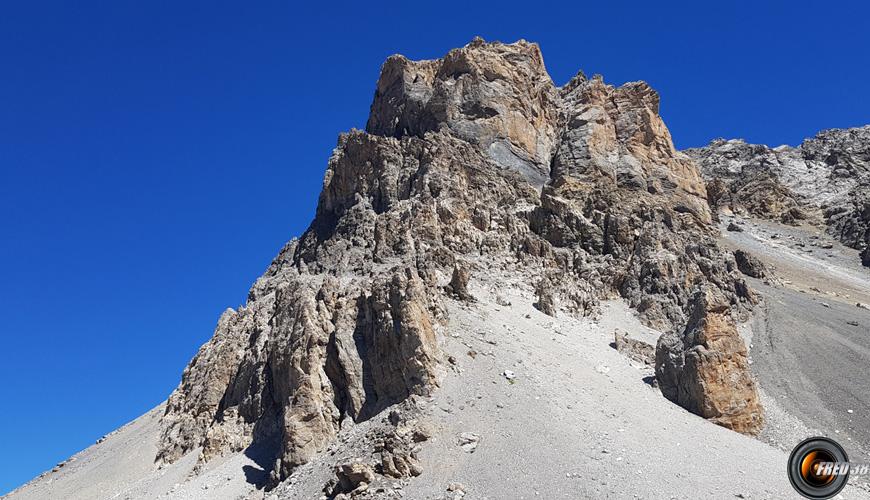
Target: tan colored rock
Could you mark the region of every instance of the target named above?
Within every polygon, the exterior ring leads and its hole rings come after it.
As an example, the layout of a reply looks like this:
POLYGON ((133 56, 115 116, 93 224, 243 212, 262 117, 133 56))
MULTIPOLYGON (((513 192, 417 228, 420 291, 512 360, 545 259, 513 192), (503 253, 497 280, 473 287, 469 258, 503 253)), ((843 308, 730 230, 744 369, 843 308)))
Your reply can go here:
POLYGON ((558 114, 556 88, 546 71, 539 46, 522 40, 513 44, 487 43, 477 38, 464 47, 450 51, 444 58, 433 61, 412 62, 401 56, 391 56, 383 65, 366 130, 372 134, 398 137, 408 135, 423 136, 426 132, 444 129, 462 139, 475 142, 494 160, 506 168, 517 170, 537 185, 547 181, 550 157, 556 141, 558 114))
POLYGON ((344 492, 351 493, 351 497, 366 490, 368 485, 375 479, 375 474, 373 470, 369 465, 359 462, 350 462, 352 463, 343 464, 336 467, 336 474, 338 481, 338 492, 344 492))
POLYGON ((707 224, 712 218, 706 201, 706 186, 692 161, 674 148, 669 131, 659 115, 659 95, 644 82, 631 82, 615 88, 604 83, 602 78, 597 76, 589 81, 581 72, 562 89, 567 125, 563 130, 560 145, 554 157, 551 177, 568 176, 582 181, 598 183, 604 182, 645 195, 659 195, 659 202, 666 200, 676 209, 691 213, 707 224))
POLYGON ((448 288, 450 293, 460 300, 471 302, 475 300, 474 298, 468 290, 468 283, 470 279, 470 273, 467 267, 463 265, 456 265, 454 268, 450 283, 449 283, 448 288))
POLYGON ((656 350, 656 376, 663 395, 688 410, 723 426, 745 434, 756 435, 762 428, 764 420, 755 382, 751 375, 746 346, 739 334, 724 296, 712 289, 698 291, 693 300, 694 310, 688 324, 682 334, 665 334, 660 337, 656 350))
MULTIPOLYGON (((278 288, 268 298, 273 314, 270 324, 231 323, 236 329, 221 326, 212 342, 202 354, 211 356, 211 348, 223 353, 234 345, 233 357, 222 357, 219 365, 204 364, 198 358, 185 373, 182 385, 172 396, 164 421, 163 447, 159 459, 168 463, 197 446, 203 446, 203 460, 227 452, 240 451, 259 439, 280 441, 281 476, 320 453, 334 438, 342 418, 365 419, 413 393, 427 394, 436 385, 435 368, 438 351, 434 330, 435 325, 422 282, 413 270, 399 270, 390 278, 373 282, 370 289, 335 290, 336 282, 325 281, 320 290, 304 284, 301 276, 278 288), (224 337, 248 339, 254 346, 245 350, 244 344, 231 344, 224 337), (201 413, 189 415, 181 404, 203 409, 201 413)), ((247 308, 240 315, 247 318, 247 308)))

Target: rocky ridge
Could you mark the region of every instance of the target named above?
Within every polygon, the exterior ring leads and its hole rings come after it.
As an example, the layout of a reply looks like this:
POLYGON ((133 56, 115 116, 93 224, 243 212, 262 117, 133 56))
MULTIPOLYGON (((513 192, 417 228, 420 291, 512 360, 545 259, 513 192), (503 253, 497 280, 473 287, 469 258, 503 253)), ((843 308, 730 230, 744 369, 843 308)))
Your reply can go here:
POLYGON ((824 226, 829 234, 848 246, 862 251, 861 257, 864 265, 870 266, 870 156, 870 125, 858 128, 825 130, 796 147, 782 146, 773 148, 763 145, 749 144, 741 140, 715 140, 705 147, 689 149, 683 151, 696 161, 702 174, 708 181, 707 189, 710 206, 715 210, 755 215, 788 223, 796 223, 802 220, 824 226))
MULTIPOLYGON (((556 87, 546 72, 538 45, 522 41, 504 45, 477 39, 437 60, 415 61, 392 55, 382 66, 366 130, 342 134, 328 164, 314 222, 301 237, 288 243, 250 290, 245 306, 224 312, 212 337, 195 356, 166 405, 157 461, 165 464, 200 449, 200 461, 254 447, 269 450, 273 486, 328 447, 344 426, 371 419, 389 406, 404 402, 398 421, 414 421, 416 397, 433 392, 444 364, 437 332, 449 321, 446 300, 475 301, 468 289, 484 259, 490 271, 521 277, 536 288, 536 306, 548 314, 591 315, 602 299, 621 295, 646 323, 670 334, 656 349, 656 370, 667 382, 662 393, 689 410, 742 433, 756 433, 764 420, 734 318, 755 303, 754 294, 740 276, 733 255, 717 247, 706 185, 691 159, 676 150, 658 113, 659 95, 642 81, 614 87, 580 73, 563 87, 556 87)), ((390 437, 389 457, 373 471, 349 464, 339 467, 332 494, 364 491, 372 473, 402 477, 417 473, 409 429, 390 437)))

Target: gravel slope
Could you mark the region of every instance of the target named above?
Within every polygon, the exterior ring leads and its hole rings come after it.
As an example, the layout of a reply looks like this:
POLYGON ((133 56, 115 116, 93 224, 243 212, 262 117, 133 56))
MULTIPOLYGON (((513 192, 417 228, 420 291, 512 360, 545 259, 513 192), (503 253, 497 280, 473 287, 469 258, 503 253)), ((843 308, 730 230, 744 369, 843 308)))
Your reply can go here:
POLYGON ((773 268, 783 284, 773 286, 759 280, 750 280, 752 285, 766 299, 752 320, 752 349, 753 369, 767 397, 766 406, 777 406, 816 434, 827 435, 840 442, 854 461, 870 460, 870 382, 864 375, 870 363, 870 310, 855 305, 870 303, 870 269, 860 266, 856 251, 831 241, 815 228, 797 228, 758 220, 742 220, 743 232, 723 232, 723 241, 726 245, 748 251, 773 268))
POLYGON ((115 499, 147 499, 166 498, 189 499, 222 498, 233 499, 245 496, 255 488, 247 482, 245 471, 257 465, 242 454, 209 464, 199 475, 192 475, 198 452, 192 452, 170 467, 159 469, 154 465, 159 431, 159 419, 164 410, 163 404, 105 437, 102 441, 73 456, 61 467, 48 472, 3 497, 10 500, 80 500, 115 499))
MULTIPOLYGON (((440 438, 422 449, 425 472, 405 489, 408 498, 453 498, 447 489, 451 483, 461 483, 470 498, 798 498, 785 477, 786 453, 760 441, 720 428, 668 402, 643 379, 653 374, 650 368, 633 364, 610 346, 614 329, 628 331, 635 337, 649 336, 649 330, 639 324, 621 302, 606 303, 598 322, 546 317, 531 306, 531 291, 516 291, 506 297, 513 305, 501 308, 488 299, 469 309, 457 308, 450 312, 459 325, 448 346, 462 373, 447 377, 432 403, 432 415, 442 429, 440 438), (481 442, 472 454, 457 446, 460 433, 478 433, 481 442), (504 369, 516 372, 514 384, 503 377, 504 369), (474 359, 467 354, 470 349, 478 352, 474 359)), ((842 498, 868 498, 867 493, 850 487, 842 498)))
POLYGON ((767 302, 755 319, 753 325, 754 336, 752 349, 753 369, 763 388, 789 413, 797 417, 804 423, 841 442, 853 458, 863 455, 866 459, 870 450, 870 380, 863 376, 870 363, 870 312, 832 300, 826 308, 819 298, 811 295, 757 283, 755 287, 765 294, 767 302))

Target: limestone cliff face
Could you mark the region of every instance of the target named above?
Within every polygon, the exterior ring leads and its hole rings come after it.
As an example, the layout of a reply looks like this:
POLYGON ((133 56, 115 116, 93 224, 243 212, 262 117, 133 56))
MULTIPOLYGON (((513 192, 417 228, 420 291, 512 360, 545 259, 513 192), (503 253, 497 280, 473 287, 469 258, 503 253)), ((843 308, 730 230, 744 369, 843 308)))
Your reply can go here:
POLYGON ((826 130, 805 141, 798 147, 783 146, 772 148, 762 145, 748 144, 741 140, 716 140, 706 147, 686 150, 687 154, 696 160, 704 177, 709 180, 708 197, 714 209, 736 212, 745 212, 790 223, 804 219, 825 225, 828 232, 848 246, 865 251, 866 265, 870 263, 870 208, 870 125, 858 128, 826 130))
MULTIPOLYGON (((752 293, 736 272, 733 257, 716 246, 704 183, 690 158, 676 151, 658 112, 658 95, 643 82, 616 87, 579 75, 562 88, 555 87, 546 72, 538 46, 522 41, 509 45, 476 40, 438 60, 414 62, 394 55, 383 64, 366 131, 343 134, 328 164, 315 218, 306 233, 286 245, 250 291, 246 305, 223 314, 212 339, 199 350, 167 404, 159 460, 168 463, 199 447, 203 459, 253 446, 274 447, 276 480, 327 447, 345 422, 366 420, 387 406, 437 388, 440 358, 438 330, 447 321, 444 300, 473 300, 466 287, 482 271, 523 277, 538 294, 538 305, 549 314, 589 314, 601 298, 622 295, 648 323, 668 331, 683 331, 697 305, 692 293, 701 286, 716 289, 731 311, 752 306, 752 293)), ((732 363, 721 369, 740 377, 749 377, 747 366, 732 363)), ((724 354, 744 349, 738 336, 718 350, 724 354)), ((723 424, 745 416, 732 410, 717 417, 723 424)), ((699 390, 730 392, 726 383, 699 390)), ((721 322, 734 322, 725 310, 721 322)))

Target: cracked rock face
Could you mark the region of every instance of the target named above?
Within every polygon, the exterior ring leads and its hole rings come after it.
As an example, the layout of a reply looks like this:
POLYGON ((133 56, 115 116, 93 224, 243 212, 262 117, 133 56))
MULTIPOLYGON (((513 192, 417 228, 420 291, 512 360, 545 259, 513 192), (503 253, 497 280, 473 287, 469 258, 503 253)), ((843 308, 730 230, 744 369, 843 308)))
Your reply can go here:
POLYGON ((764 421, 755 383, 750 374, 747 349, 737 330, 734 319, 730 316, 728 302, 719 292, 713 289, 699 291, 693 299, 694 310, 689 322, 682 333, 672 332, 663 334, 659 339, 656 351, 655 364, 656 376, 663 395, 692 412, 726 427, 745 434, 756 434, 761 430, 764 421))
POLYGON ((863 250, 870 246, 870 125, 858 128, 826 130, 805 141, 798 147, 781 146, 776 148, 760 145, 748 144, 741 140, 716 140, 706 147, 685 150, 687 154, 696 160, 702 174, 708 181, 708 199, 712 208, 720 211, 746 213, 790 223, 805 219, 825 225, 828 233, 850 247, 863 250))
MULTIPOLYGON (((473 305, 472 288, 477 272, 522 276, 548 314, 590 314, 602 298, 623 296, 646 323, 668 332, 683 332, 697 310, 692 293, 701 288, 716 290, 725 308, 739 311, 752 306, 754 295, 737 272, 733 256, 717 247, 704 182, 691 159, 676 150, 658 113, 659 96, 642 81, 614 87, 579 74, 561 89, 551 83, 537 45, 522 41, 510 45, 475 40, 437 60, 416 62, 394 55, 383 64, 366 131, 342 134, 327 167, 315 218, 303 236, 288 243, 252 287, 245 306, 223 313, 214 334, 185 369, 181 383, 167 403, 158 461, 171 462, 200 447, 202 460, 252 447, 274 450, 273 480, 279 481, 326 448, 347 422, 369 420, 385 408, 415 395, 426 395, 439 385, 439 329, 447 321, 445 300, 463 300, 473 305)), ((722 415, 752 420, 755 409, 723 408, 731 379, 751 380, 747 365, 734 362, 722 366, 718 383, 697 383, 677 402, 689 408, 716 408, 707 415, 728 426, 722 415)), ((744 349, 735 343, 717 343, 715 353, 736 360, 744 349)), ((386 475, 414 470, 412 462, 382 465, 386 475)), ((687 375, 674 371, 668 377, 679 382, 687 375)), ((750 386, 739 386, 741 399, 750 386)), ((394 445, 389 453, 405 456, 394 445)), ((700 371, 713 365, 705 358, 700 371)))
POLYGON ((539 186, 545 183, 549 175, 549 164, 555 144, 558 125, 558 92, 545 69, 542 55, 537 45, 523 41, 508 45, 488 44, 478 38, 465 47, 453 50, 440 60, 412 62, 400 55, 390 57, 383 65, 366 129, 371 134, 398 137, 409 135, 423 137, 426 132, 444 130, 459 138, 475 144, 488 156, 498 163, 522 173, 531 183, 539 186))

